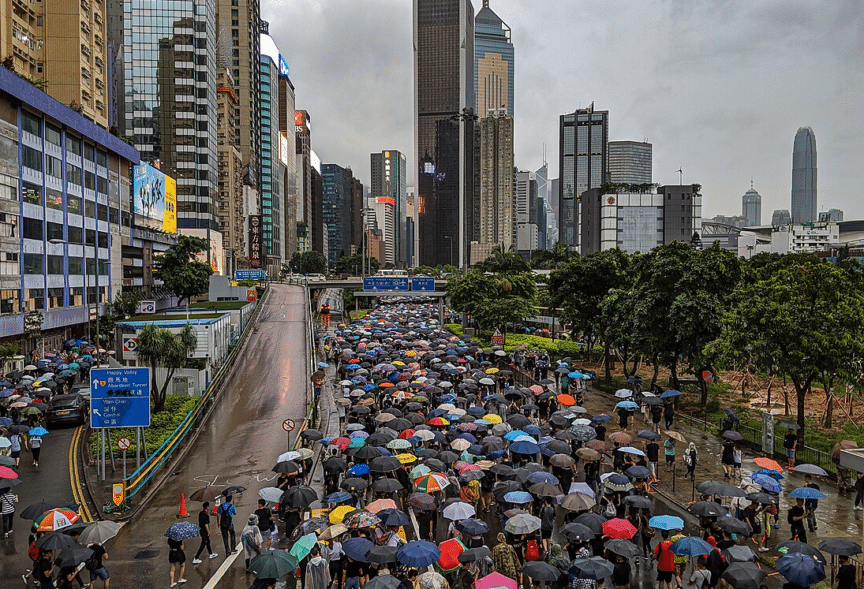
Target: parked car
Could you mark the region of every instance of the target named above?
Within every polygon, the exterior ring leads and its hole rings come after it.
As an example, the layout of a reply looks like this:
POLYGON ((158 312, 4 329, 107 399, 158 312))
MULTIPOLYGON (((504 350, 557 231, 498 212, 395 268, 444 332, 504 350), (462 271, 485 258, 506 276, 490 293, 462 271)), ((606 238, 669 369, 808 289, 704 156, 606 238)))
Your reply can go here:
POLYGON ((46 415, 46 421, 48 426, 66 423, 70 423, 82 425, 86 424, 89 415, 88 404, 83 394, 79 393, 72 393, 70 394, 58 395, 54 397, 49 401, 48 408, 46 415))

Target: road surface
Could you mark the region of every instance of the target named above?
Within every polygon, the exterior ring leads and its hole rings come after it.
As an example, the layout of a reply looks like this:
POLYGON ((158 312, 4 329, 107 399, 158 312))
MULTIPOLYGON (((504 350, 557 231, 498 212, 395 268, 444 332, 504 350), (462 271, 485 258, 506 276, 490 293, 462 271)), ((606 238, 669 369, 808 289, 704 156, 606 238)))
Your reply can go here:
MULTIPOLYGON (((244 351, 247 360, 241 363, 229 381, 208 423, 181 464, 158 494, 133 521, 123 527, 120 533, 107 547, 110 557, 106 565, 111 574, 112 586, 145 589, 168 587, 168 551, 164 532, 175 521, 181 493, 190 493, 209 484, 213 486, 215 495, 228 485, 243 485, 249 490, 234 498, 237 511, 235 526, 238 540, 249 514, 257 507, 258 489, 268 486, 277 475, 270 471, 278 455, 288 450, 288 435, 282 429, 282 421, 291 417, 299 426, 307 411, 308 357, 302 287, 274 284, 270 296, 244 351)), ((190 564, 198 546, 198 538, 187 543, 186 589, 197 589, 205 586, 226 558, 215 517, 211 527, 212 546, 220 557, 195 565, 190 564)), ((242 552, 215 586, 221 589, 246 589, 252 581, 244 575, 242 552)), ((200 503, 186 502, 191 516, 188 520, 196 524, 200 503)))

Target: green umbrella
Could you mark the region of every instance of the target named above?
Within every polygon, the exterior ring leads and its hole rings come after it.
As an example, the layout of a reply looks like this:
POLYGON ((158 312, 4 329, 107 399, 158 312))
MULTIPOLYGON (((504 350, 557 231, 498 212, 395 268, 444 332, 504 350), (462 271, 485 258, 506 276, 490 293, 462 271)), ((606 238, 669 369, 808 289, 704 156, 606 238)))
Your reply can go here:
POLYGON ((301 537, 295 542, 289 553, 299 561, 306 557, 311 552, 312 548, 317 542, 317 537, 315 533, 310 533, 301 537))
POLYGON ((260 554, 251 560, 249 565, 249 569, 257 578, 272 579, 282 577, 297 568, 298 564, 298 559, 284 550, 272 550, 260 554))

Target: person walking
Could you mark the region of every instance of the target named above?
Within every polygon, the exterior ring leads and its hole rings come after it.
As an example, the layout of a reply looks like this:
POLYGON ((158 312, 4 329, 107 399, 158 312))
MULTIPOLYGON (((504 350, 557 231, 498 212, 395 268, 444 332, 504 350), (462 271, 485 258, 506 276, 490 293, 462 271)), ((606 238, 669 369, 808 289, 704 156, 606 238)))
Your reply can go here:
POLYGON ((184 550, 184 542, 168 538, 169 554, 169 563, 170 567, 169 571, 170 587, 175 587, 188 581, 183 576, 185 571, 186 556, 184 550), (179 571, 176 582, 174 581, 175 577, 175 571, 179 564, 179 571))
POLYGON ((670 402, 666 402, 663 409, 663 413, 665 425, 665 429, 671 429, 675 414, 674 405, 670 402))
POLYGON ((219 505, 217 512, 219 519, 220 530, 226 552, 226 557, 230 554, 236 552, 235 548, 236 544, 236 537, 234 525, 234 517, 236 514, 236 509, 233 503, 233 497, 229 494, 223 503, 219 505))
POLYGON ((837 580, 838 584, 837 589, 857 589, 856 578, 856 567, 850 563, 850 558, 846 555, 842 555, 838 557, 840 566, 837 575, 837 580))
POLYGON ((261 553, 263 544, 263 536, 258 526, 259 520, 257 515, 253 514, 249 516, 248 521, 241 534, 241 541, 244 550, 245 566, 248 573, 250 562, 252 559, 261 553))
POLYGON ((659 434, 660 428, 660 423, 662 418, 663 412, 663 407, 659 404, 655 404, 650 406, 651 429, 659 434))
POLYGON ((684 476, 686 478, 691 478, 695 481, 695 469, 698 462, 698 452, 695 443, 690 442, 688 448, 684 454, 684 458, 687 470, 684 476))
POLYGON ((650 483, 660 482, 659 473, 657 466, 659 458, 659 445, 654 438, 648 441, 645 447, 646 455, 651 473, 649 480, 650 483))
POLYGON ((675 570, 675 554, 670 550, 672 543, 669 539, 669 531, 665 530, 661 530, 662 541, 654 548, 654 556, 657 562, 657 580, 659 589, 673 589, 674 585, 673 583, 675 570))
MULTIPOLYGON (((14 459, 15 463, 14 467, 17 469, 19 465, 20 461, 20 456, 22 448, 22 439, 19 433, 14 433, 9 437, 10 445, 10 457, 14 459)), ((10 418, 12 418, 14 423, 14 416, 10 418)))
POLYGON ((277 524, 273 521, 271 509, 268 508, 264 499, 258 499, 258 509, 253 513, 257 516, 259 521, 258 526, 266 545, 266 549, 270 549, 274 538, 278 532, 277 524))
POLYGON ((319 367, 312 375, 310 379, 312 383, 315 396, 316 400, 320 397, 321 393, 321 389, 326 379, 326 373, 323 368, 319 367))
POLYGON ((88 546, 93 552, 89 559, 84 563, 89 573, 89 583, 86 589, 94 589, 97 580, 102 580, 105 589, 109 589, 110 583, 110 576, 102 561, 109 558, 108 553, 102 545, 98 543, 93 543, 88 546))
POLYGON ((32 454, 33 460, 33 466, 38 467, 41 452, 42 438, 41 436, 31 436, 29 439, 28 445, 32 454))
POLYGON ((200 530, 200 535, 201 541, 198 549, 192 561, 193 565, 199 564, 203 561, 199 558, 206 547, 210 559, 215 558, 219 555, 212 550, 210 539, 210 525, 211 519, 209 513, 210 502, 206 501, 202 504, 202 509, 198 515, 198 523, 200 530))
POLYGON ((734 441, 724 438, 721 447, 721 464, 724 471, 724 478, 730 478, 730 477, 734 470, 734 441))
POLYGON ((798 439, 797 434, 792 430, 789 431, 784 438, 783 445, 786 451, 788 463, 788 468, 794 468, 795 464, 795 460, 798 443, 798 439))
POLYGON ((791 539, 799 541, 803 543, 807 543, 807 537, 803 522, 806 515, 804 507, 804 498, 798 498, 795 505, 788 510, 787 519, 791 529, 791 539))
MULTIPOLYGON (((817 520, 815 516, 815 511, 818 507, 818 499, 807 499, 805 502, 805 508, 807 515, 806 519, 809 531, 813 533, 817 531, 817 520)), ((818 491, 820 490, 819 485, 813 482, 811 474, 805 474, 805 487, 814 489, 818 491)))
POLYGON ((15 507, 18 500, 18 496, 12 493, 10 487, 0 490, 0 514, 2 514, 2 519, 3 537, 7 538, 12 534, 14 521, 15 507))
POLYGON ((665 440, 663 445, 666 464, 666 468, 667 472, 672 471, 673 466, 675 461, 675 440, 669 435, 667 435, 667 439, 665 440))
POLYGON ((329 589, 331 580, 328 562, 321 556, 319 548, 317 544, 311 549, 310 558, 306 566, 306 571, 304 589, 329 589))
POLYGON ((856 496, 854 502, 854 510, 864 510, 864 506, 861 504, 864 503, 864 473, 858 472, 856 480, 854 484, 854 488, 856 492, 856 496))

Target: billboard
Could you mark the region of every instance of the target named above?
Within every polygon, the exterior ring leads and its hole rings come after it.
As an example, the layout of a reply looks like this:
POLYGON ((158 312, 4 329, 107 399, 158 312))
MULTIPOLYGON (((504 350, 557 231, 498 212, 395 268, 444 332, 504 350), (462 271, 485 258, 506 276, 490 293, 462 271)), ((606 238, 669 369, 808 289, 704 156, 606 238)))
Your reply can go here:
POLYGON ((141 164, 133 167, 133 213, 151 221, 148 225, 158 228, 171 233, 176 232, 176 181, 155 168, 147 164, 141 164))
POLYGON ((261 268, 263 263, 262 232, 263 226, 262 215, 249 215, 249 233, 248 237, 249 249, 249 261, 252 268, 261 268))

